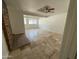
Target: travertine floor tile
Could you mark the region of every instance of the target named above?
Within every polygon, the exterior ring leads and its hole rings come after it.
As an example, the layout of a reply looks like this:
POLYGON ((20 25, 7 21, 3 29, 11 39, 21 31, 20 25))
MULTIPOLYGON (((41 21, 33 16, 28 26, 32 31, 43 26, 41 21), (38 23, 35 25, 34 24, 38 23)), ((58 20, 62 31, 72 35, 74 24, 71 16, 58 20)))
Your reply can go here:
MULTIPOLYGON (((9 54, 12 56, 14 57, 9 59, 58 59, 59 57, 59 53, 61 45, 61 40, 62 42, 61 38, 62 36, 60 34, 47 31, 43 31, 37 30, 39 31, 37 35, 30 39, 31 40, 32 38, 32 41, 30 43, 32 44, 27 47, 25 45, 24 49, 20 50, 13 51, 13 52, 9 54)), ((33 30, 32 29, 32 31, 33 31, 33 30)), ((31 32, 31 31, 30 30, 30 32, 31 32)), ((29 33, 29 32, 28 31, 28 33, 29 33)))

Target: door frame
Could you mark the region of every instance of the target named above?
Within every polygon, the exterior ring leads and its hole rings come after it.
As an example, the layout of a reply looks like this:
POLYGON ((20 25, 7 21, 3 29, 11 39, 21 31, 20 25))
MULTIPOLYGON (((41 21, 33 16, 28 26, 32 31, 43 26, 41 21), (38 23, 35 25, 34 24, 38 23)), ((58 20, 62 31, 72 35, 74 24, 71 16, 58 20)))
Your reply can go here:
POLYGON ((13 38, 9 38, 9 35, 11 35, 12 35, 12 29, 11 28, 9 18, 7 6, 4 0, 2 0, 2 30, 4 34, 5 39, 7 44, 8 50, 11 51, 10 44, 10 39, 14 39, 13 38), (6 23, 5 20, 8 20, 8 25, 4 24, 6 23), (10 31, 8 32, 7 30, 7 26, 10 27, 8 29, 10 29, 10 31), (9 32, 10 32, 11 32, 10 34, 8 35, 9 32))
POLYGON ((68 11, 66 23, 64 31, 63 40, 61 49, 60 54, 60 59, 75 59, 75 58, 77 51, 77 0, 70 0, 70 3, 68 11))

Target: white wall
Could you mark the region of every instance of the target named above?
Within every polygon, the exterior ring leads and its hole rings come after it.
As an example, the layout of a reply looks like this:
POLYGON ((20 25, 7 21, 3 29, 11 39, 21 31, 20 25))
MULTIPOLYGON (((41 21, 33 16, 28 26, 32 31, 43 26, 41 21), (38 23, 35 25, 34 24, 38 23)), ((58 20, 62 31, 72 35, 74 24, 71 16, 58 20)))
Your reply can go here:
POLYGON ((15 8, 11 6, 7 5, 8 9, 9 17, 12 30, 13 34, 25 33, 24 32, 24 24, 23 15, 21 11, 16 9, 17 8, 15 8))
POLYGON ((9 51, 8 50, 5 39, 3 32, 2 35, 2 59, 7 59, 9 51))
POLYGON ((43 29, 50 31, 59 33, 63 34, 64 29, 66 20, 66 17, 67 13, 61 13, 63 14, 59 14, 45 18, 40 18, 39 22, 39 26, 42 30, 43 29))

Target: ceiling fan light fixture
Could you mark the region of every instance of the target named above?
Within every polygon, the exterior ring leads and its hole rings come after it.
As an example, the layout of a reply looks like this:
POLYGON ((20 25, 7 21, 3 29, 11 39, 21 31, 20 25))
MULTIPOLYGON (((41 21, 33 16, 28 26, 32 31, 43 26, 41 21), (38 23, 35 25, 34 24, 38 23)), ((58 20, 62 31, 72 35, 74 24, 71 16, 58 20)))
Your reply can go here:
POLYGON ((47 5, 48 6, 41 7, 43 8, 38 9, 38 11, 46 13, 52 13, 53 10, 54 12, 55 8, 51 8, 51 7, 47 5))

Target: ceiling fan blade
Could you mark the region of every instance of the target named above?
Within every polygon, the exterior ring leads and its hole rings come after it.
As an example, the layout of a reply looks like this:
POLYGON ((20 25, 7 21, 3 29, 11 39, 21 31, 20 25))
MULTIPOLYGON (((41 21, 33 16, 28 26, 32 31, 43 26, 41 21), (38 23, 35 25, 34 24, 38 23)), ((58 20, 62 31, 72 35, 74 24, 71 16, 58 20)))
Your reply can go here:
POLYGON ((51 10, 55 10, 55 8, 50 8, 52 9, 48 9, 51 10))
POLYGON ((50 10, 47 11, 50 12, 50 10))

